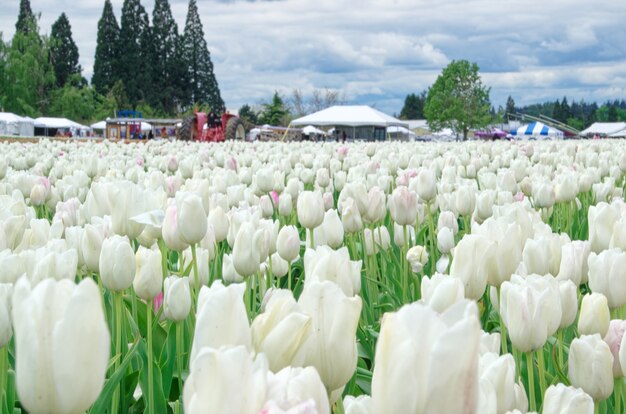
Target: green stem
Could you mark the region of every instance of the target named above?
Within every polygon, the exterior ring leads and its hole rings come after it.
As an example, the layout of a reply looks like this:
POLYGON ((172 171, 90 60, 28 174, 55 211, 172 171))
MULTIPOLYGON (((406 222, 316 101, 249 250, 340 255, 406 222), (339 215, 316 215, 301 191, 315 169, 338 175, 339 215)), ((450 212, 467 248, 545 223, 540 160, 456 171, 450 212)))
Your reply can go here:
POLYGON ((335 404, 333 412, 335 414, 345 414, 345 409, 343 405, 343 401, 341 397, 340 395, 340 397, 335 404))
MULTIPOLYGON (((113 374, 117 371, 121 361, 122 355, 121 333, 122 317, 122 292, 113 292, 113 296, 115 312, 115 348, 114 350, 116 357, 114 365, 113 374)), ((119 409, 121 394, 121 384, 118 384, 114 392, 112 400, 112 414, 117 414, 119 409)))
POLYGON ((176 322, 176 354, 178 375, 178 379, 179 395, 182 395, 183 385, 182 379, 183 365, 183 349, 182 326, 182 322, 176 322))
POLYGON ((310 245, 311 249, 315 249, 314 236, 314 230, 312 227, 310 230, 309 228, 310 236, 310 245))
POLYGON ((621 413, 621 393, 623 378, 616 378, 614 384, 614 406, 615 408, 614 412, 617 413, 621 413))
POLYGON ((157 245, 161 253, 161 260, 162 274, 163 280, 169 276, 168 274, 167 261, 167 248, 163 240, 162 239, 158 239, 157 245))
POLYGON ((0 407, 4 407, 5 402, 3 401, 8 400, 8 392, 7 388, 8 380, 8 371, 9 367, 8 362, 8 344, 5 346, 0 348, 0 407))
POLYGON ((272 278, 273 274, 272 263, 271 254, 268 258, 269 267, 266 274, 267 290, 269 290, 272 286, 272 278))
POLYGON ((599 401, 594 401, 594 414, 598 414, 600 413, 599 408, 599 401))
POLYGON ((531 411, 536 411, 535 389, 534 378, 534 373, 533 352, 531 351, 527 352, 526 351, 527 371, 528 372, 529 402, 531 411))
POLYGON ((408 267, 408 262, 406 257, 408 249, 407 233, 407 229, 406 225, 403 225, 403 240, 404 242, 402 250, 401 248, 401 253, 403 256, 401 259, 402 267, 402 271, 403 277, 402 275, 403 285, 403 304, 408 302, 406 295, 408 291, 409 277, 410 277, 408 267))
POLYGON ((542 348, 537 351, 538 362, 539 378, 540 388, 542 399, 547 387, 545 375, 546 374, 545 363, 543 348, 542 348))
MULTIPOLYGON (((502 355, 506 355, 508 353, 507 330, 505 325, 501 314, 500 309, 498 309, 499 321, 500 325, 501 341, 501 345, 502 355)), ((500 287, 498 287, 497 290, 498 300, 500 304, 501 302, 500 291, 500 287)))
POLYGON ((564 349, 565 345, 564 340, 564 329, 560 329, 557 333, 558 339, 558 360, 559 368, 563 370, 564 370, 564 349))
POLYGON ((194 302, 197 302, 198 293, 200 288, 198 271, 197 264, 196 252, 196 248, 195 244, 191 244, 192 259, 192 263, 194 275, 194 302))
POLYGON ((251 297, 252 297, 251 293, 252 285, 252 276, 248 276, 246 277, 245 278, 246 288, 244 294, 244 302, 246 306, 247 313, 249 321, 252 321, 252 301, 251 297))
POLYGON ((288 264, 288 281, 287 279, 288 289, 291 290, 292 288, 292 265, 290 261, 288 264))
POLYGON ((149 414, 154 414, 154 402, 153 400, 154 396, 153 365, 152 322, 153 311, 152 308, 152 300, 147 301, 147 324, 146 328, 147 332, 148 361, 148 387, 147 406, 147 410, 149 414))

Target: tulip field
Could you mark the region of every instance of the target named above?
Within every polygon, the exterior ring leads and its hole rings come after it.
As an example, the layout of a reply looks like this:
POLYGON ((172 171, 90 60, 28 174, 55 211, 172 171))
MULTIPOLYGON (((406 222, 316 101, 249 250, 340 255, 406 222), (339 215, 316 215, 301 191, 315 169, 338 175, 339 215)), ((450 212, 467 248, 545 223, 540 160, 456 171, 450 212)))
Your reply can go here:
POLYGON ((388 414, 626 413, 626 215, 626 140, 523 142, 403 143, 228 142, 220 144, 167 141, 136 143, 43 140, 37 143, 0 143, 0 413, 91 413, 388 414))

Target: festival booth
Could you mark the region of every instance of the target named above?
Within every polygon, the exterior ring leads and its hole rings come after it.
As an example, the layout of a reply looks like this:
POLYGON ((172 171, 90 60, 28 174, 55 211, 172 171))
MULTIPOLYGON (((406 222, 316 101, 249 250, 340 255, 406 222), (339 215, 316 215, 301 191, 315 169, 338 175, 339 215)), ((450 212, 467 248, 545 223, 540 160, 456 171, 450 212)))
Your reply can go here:
POLYGON ((586 129, 580 132, 580 136, 591 137, 622 137, 626 136, 626 122, 595 122, 590 126, 586 129))
POLYGON ((36 136, 53 136, 82 137, 87 136, 90 128, 73 121, 66 118, 40 117, 34 120, 34 132, 36 136))
POLYGON ((291 125, 296 126, 330 126, 335 127, 333 139, 371 140, 382 141, 386 140, 388 127, 399 127, 408 128, 408 124, 368 106, 333 106, 328 108, 292 121, 291 125))
POLYGON ((552 139, 563 138, 564 135, 562 131, 559 130, 544 124, 540 122, 533 122, 529 124, 521 126, 516 129, 511 131, 511 135, 512 135, 517 139, 527 140, 540 139, 552 139))
POLYGON ((4 112, 0 112, 0 136, 27 136, 29 137, 34 136, 34 124, 32 119, 27 117, 21 117, 12 113, 4 112))

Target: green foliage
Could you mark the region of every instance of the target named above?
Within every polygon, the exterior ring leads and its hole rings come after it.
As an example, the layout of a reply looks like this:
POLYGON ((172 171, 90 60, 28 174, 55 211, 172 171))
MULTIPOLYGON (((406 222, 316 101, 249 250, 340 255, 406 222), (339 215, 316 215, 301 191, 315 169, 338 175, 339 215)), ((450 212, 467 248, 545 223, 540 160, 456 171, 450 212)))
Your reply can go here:
POLYGON ((92 84, 98 93, 105 94, 112 88, 118 78, 115 68, 116 63, 119 52, 118 51, 119 34, 120 30, 116 19, 113 10, 110 0, 106 0, 101 18, 98 23, 97 43, 94 64, 94 70, 92 78, 92 84))
POLYGON ((63 87, 55 90, 52 94, 51 104, 48 111, 51 116, 65 117, 76 121, 80 123, 89 123, 93 118, 94 113, 99 105, 99 97, 93 88, 86 85, 78 88, 72 84, 80 80, 80 75, 74 74, 72 79, 63 87))
POLYGON ((52 25, 51 34, 51 41, 50 58, 54 69, 57 87, 63 87, 73 75, 80 75, 82 69, 78 62, 79 58, 78 49, 72 37, 72 32, 70 24, 65 13, 62 13, 56 22, 52 25))
POLYGON ((252 109, 248 104, 244 104, 239 110, 238 112, 238 116, 239 116, 245 124, 246 122, 251 125, 257 125, 258 123, 258 116, 256 112, 252 110, 252 109))
POLYGON ((31 22, 31 30, 24 32, 16 32, 10 45, 4 45, 5 59, 3 67, 4 77, 3 83, 4 87, 0 93, 5 110, 28 116, 35 117, 46 112, 50 99, 50 93, 55 84, 55 77, 53 69, 49 61, 49 39, 39 36, 36 23, 31 22))
POLYGON ((404 105, 400 113, 400 119, 412 120, 419 119, 424 119, 424 107, 426 100, 427 94, 428 92, 426 90, 417 95, 413 93, 408 95, 405 99, 404 105))
POLYGON ((449 64, 428 91, 424 112, 430 126, 433 130, 437 131, 447 127, 458 133, 463 133, 463 139, 466 140, 469 129, 485 127, 490 121, 489 89, 483 85, 478 72, 478 66, 465 60, 458 60, 449 64))
POLYGON ((504 110, 503 121, 507 122, 510 116, 511 115, 516 113, 516 108, 514 99, 509 95, 507 99, 506 105, 504 110))
POLYGON ((189 105, 193 103, 207 104, 211 109, 217 113, 223 113, 225 109, 225 105, 220 92, 213 70, 213 65, 205 38, 197 7, 196 0, 190 0, 183 37, 182 58, 187 68, 188 80, 188 99, 186 103, 189 105))
POLYGON ((283 99, 276 90, 272 99, 272 102, 270 103, 263 104, 263 110, 259 116, 258 120, 260 124, 267 124, 276 126, 281 125, 287 125, 287 118, 289 114, 283 99))

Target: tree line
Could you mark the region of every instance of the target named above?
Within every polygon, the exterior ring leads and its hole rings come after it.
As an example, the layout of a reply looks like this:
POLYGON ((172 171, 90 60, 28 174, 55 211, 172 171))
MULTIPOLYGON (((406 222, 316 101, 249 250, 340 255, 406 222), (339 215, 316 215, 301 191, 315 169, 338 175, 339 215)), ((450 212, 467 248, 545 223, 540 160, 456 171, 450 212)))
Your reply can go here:
POLYGON ((142 112, 144 117, 176 116, 195 107, 222 113, 225 107, 213 69, 213 65, 195 0, 190 0, 184 30, 180 34, 167 0, 155 0, 151 25, 149 16, 139 0, 124 0, 119 25, 110 0, 105 0, 102 14, 98 23, 97 43, 91 85, 82 75, 78 49, 73 39, 71 26, 66 14, 62 13, 52 26, 49 36, 40 34, 39 21, 40 15, 33 13, 29 0, 21 0, 15 34, 11 40, 4 41, 0 32, 0 109, 33 117, 44 115, 66 117, 80 122, 91 121, 113 115, 116 109, 131 108, 142 112))
MULTIPOLYGON (((495 124, 505 123, 519 118, 522 114, 538 117, 541 115, 549 117, 578 130, 583 130, 595 122, 611 122, 626 121, 626 103, 624 99, 619 100, 607 101, 599 105, 595 102, 587 102, 583 100, 568 102, 567 97, 551 101, 522 106, 517 106, 512 96, 509 96, 504 107, 500 106, 496 109, 490 105, 488 123, 495 124)), ((428 95, 430 90, 424 90, 418 94, 412 93, 407 95, 398 117, 405 120, 414 119, 426 119, 425 107, 428 95)))

